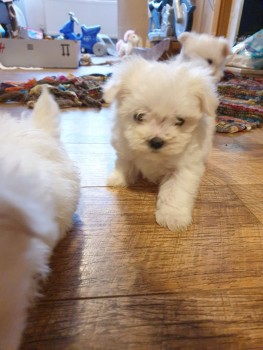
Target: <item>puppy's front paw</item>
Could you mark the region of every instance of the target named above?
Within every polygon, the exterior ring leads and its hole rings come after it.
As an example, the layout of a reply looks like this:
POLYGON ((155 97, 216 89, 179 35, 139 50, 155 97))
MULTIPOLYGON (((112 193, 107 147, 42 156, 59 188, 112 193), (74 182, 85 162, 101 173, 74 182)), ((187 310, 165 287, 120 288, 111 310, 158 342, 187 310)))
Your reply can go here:
POLYGON ((159 225, 163 227, 167 227, 169 230, 173 231, 177 231, 186 229, 189 224, 191 223, 192 219, 191 213, 187 210, 179 210, 173 207, 165 205, 164 205, 157 209, 156 212, 156 220, 159 225))
POLYGON ((115 169, 112 173, 108 179, 107 184, 108 186, 113 187, 126 187, 128 185, 124 175, 119 171, 115 169))

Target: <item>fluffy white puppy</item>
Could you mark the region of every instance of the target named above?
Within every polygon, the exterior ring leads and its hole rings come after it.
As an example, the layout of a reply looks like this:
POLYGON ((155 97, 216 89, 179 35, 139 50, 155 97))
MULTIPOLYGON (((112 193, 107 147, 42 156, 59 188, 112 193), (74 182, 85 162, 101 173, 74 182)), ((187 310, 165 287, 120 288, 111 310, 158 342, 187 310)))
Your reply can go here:
POLYGON ((108 186, 127 186, 134 183, 140 174, 145 178, 160 185, 157 201, 156 219, 159 224, 173 230, 182 229, 191 223, 194 202, 205 167, 205 163, 211 146, 215 125, 215 112, 218 105, 217 97, 209 70, 186 63, 171 66, 167 63, 148 61, 138 57, 133 57, 119 66, 104 88, 104 99, 108 102, 115 101, 116 114, 113 130, 112 144, 116 150, 117 156, 115 168, 108 181, 108 186))
POLYGON ((212 74, 217 82, 221 79, 224 73, 225 62, 227 56, 230 52, 229 44, 228 40, 223 37, 217 37, 204 33, 200 34, 193 32, 184 32, 179 36, 178 40, 182 46, 180 54, 177 56, 176 60, 179 62, 188 61, 195 62, 198 64, 206 64, 210 66, 212 74))
POLYGON ((26 324, 27 310, 31 303, 37 295, 40 280, 44 278, 48 272, 48 261, 53 249, 58 241, 72 225, 72 215, 75 211, 79 196, 79 179, 75 168, 64 149, 60 140, 59 121, 59 110, 56 103, 46 90, 44 91, 37 102, 31 117, 17 118, 8 114, 0 113, 0 256, 0 350, 14 350, 18 348, 21 340, 22 333, 26 324))

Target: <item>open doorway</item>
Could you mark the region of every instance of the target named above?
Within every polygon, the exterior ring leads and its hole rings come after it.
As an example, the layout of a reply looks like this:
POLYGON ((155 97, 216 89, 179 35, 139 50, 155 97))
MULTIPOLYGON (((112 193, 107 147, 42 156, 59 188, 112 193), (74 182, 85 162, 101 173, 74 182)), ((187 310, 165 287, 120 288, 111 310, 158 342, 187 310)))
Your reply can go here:
POLYGON ((263 28, 263 0, 234 0, 232 6, 231 14, 228 29, 228 36, 231 43, 233 45, 238 42, 255 33, 263 28))

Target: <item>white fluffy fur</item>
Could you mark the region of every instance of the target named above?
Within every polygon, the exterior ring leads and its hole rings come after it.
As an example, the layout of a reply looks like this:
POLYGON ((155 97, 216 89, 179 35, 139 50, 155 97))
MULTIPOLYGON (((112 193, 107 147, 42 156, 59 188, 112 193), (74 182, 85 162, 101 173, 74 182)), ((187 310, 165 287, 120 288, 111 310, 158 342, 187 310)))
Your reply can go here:
POLYGON ((217 37, 204 33, 200 34, 193 32, 184 32, 179 36, 178 41, 181 43, 182 47, 180 54, 177 56, 176 60, 179 62, 188 61, 195 62, 200 65, 209 65, 212 71, 215 81, 219 81, 222 77, 224 72, 225 62, 227 56, 230 52, 229 44, 228 40, 223 37, 217 37))
POLYGON ((105 86, 104 97, 107 102, 115 101, 116 114, 113 132, 112 144, 116 150, 117 156, 115 168, 108 181, 108 186, 127 186, 135 182, 140 174, 150 181, 160 183, 159 193, 157 200, 156 219, 159 224, 168 228, 173 231, 184 228, 191 223, 194 201, 198 191, 201 178, 205 169, 205 163, 211 146, 215 125, 214 119, 218 101, 210 70, 187 63, 172 64, 146 61, 138 57, 134 57, 121 64, 105 86), (156 137, 164 141, 164 145, 158 149, 151 149, 148 141, 156 137), (143 121, 134 121, 134 115, 143 113, 143 121), (186 120, 182 126, 178 125, 178 117, 186 120))
POLYGON ((21 340, 21 336, 26 324, 27 309, 38 294, 39 281, 45 277, 48 271, 48 261, 53 249, 58 241, 72 225, 72 215, 75 211, 79 195, 79 179, 75 168, 66 153, 59 138, 59 110, 56 103, 45 89, 36 104, 31 117, 23 117, 19 119, 8 114, 0 114, 0 256, 0 350, 14 350, 18 348, 21 340))

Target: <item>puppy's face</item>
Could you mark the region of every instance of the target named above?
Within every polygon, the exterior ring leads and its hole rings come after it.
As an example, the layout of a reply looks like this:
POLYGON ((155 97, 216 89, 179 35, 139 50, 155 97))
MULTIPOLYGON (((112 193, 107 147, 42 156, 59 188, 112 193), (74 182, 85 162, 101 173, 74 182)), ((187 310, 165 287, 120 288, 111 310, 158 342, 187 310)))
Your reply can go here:
POLYGON ((199 34, 192 32, 186 32, 181 34, 178 39, 182 45, 182 52, 185 60, 189 60, 200 59, 207 63, 210 67, 212 69, 212 73, 218 82, 223 75, 224 66, 226 57, 230 52, 229 43, 225 38, 221 37, 216 37, 203 33, 204 34, 199 34))
POLYGON ((191 69, 190 64, 183 64, 175 68, 165 63, 146 61, 140 58, 133 58, 122 64, 106 85, 104 91, 104 97, 107 102, 117 101, 117 127, 120 131, 128 148, 139 155, 145 153, 149 157, 177 155, 182 152, 191 139, 193 134, 205 114, 214 115, 217 104, 217 98, 205 77, 209 73, 199 68, 191 69))

